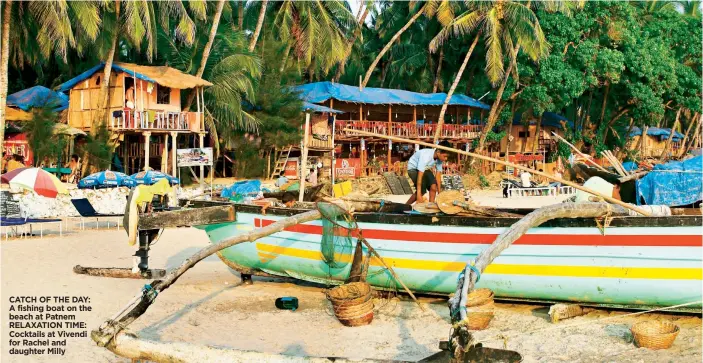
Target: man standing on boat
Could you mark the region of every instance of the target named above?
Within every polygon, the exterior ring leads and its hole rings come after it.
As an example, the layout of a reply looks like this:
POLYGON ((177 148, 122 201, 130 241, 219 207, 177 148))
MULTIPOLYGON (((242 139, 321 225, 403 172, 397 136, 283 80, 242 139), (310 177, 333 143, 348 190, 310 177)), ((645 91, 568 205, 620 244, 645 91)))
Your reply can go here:
MULTIPOLYGON (((406 204, 412 204, 415 202, 422 203, 425 201, 423 196, 429 189, 429 201, 434 202, 436 194, 440 191, 438 180, 441 180, 442 163, 446 161, 448 156, 448 152, 444 150, 440 150, 432 148, 417 150, 410 158, 407 163, 408 175, 412 180, 417 192, 410 197, 406 204), (434 176, 433 169, 437 170, 438 179, 434 176)), ((450 147, 448 143, 444 141, 439 144, 445 147, 450 147)))

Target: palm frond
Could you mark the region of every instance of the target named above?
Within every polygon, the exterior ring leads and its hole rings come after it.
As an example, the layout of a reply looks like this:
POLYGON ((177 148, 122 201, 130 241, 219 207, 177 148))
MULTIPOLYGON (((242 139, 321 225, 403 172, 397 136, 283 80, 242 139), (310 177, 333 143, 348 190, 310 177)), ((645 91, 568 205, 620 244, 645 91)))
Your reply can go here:
POLYGON ((486 51, 486 73, 489 79, 493 84, 497 84, 501 80, 504 75, 504 66, 503 59, 504 55, 503 51, 501 38, 502 28, 496 9, 491 9, 486 15, 486 20, 484 23, 484 31, 487 48, 486 51))

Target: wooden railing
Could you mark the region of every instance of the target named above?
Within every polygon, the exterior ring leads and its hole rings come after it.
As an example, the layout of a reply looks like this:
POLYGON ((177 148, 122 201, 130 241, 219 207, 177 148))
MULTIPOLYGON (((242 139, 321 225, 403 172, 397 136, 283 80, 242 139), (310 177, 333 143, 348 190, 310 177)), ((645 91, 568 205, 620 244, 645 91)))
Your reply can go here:
MULTIPOLYGON (((344 139, 358 137, 351 132, 344 131, 345 128, 394 136, 408 138, 433 138, 436 130, 437 124, 415 124, 407 122, 391 122, 389 127, 389 122, 379 121, 354 121, 336 120, 336 139, 344 139)), ((466 125, 444 124, 440 136, 443 139, 474 139, 479 137, 482 127, 481 125, 466 125)))
POLYGON ((143 111, 129 110, 124 110, 112 111, 110 118, 110 126, 112 129, 125 130, 158 130, 181 131, 192 131, 197 132, 200 128, 198 115, 194 112, 143 111))

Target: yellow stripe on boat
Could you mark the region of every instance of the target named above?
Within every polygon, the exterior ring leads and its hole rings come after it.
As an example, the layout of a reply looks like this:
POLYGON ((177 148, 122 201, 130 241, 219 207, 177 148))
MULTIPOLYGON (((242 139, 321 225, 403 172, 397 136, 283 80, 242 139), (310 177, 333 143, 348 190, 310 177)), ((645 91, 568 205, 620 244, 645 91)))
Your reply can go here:
MULTIPOLYGON (((649 279, 702 280, 703 276, 703 268, 662 268, 638 267, 573 266, 527 265, 505 264, 490 264, 484 272, 488 274, 501 274, 524 275, 576 277, 611 278, 649 279)), ((466 266, 464 262, 451 262, 384 257, 384 261, 392 267, 415 270, 430 270, 434 271, 461 272, 466 266)), ((321 261, 321 252, 261 243, 256 243, 259 253, 266 252, 278 255, 321 261)), ((335 254, 335 259, 340 262, 350 263, 352 255, 346 254, 335 254)), ((382 266, 375 258, 369 263, 374 266, 382 266)))

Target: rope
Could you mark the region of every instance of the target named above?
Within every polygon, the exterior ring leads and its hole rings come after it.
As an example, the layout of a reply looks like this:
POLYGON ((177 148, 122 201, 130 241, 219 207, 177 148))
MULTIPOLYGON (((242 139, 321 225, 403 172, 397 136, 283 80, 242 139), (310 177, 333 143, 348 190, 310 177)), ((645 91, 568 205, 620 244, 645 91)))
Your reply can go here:
POLYGON ((607 210, 606 215, 600 218, 595 218, 595 221, 598 228, 601 233, 601 235, 605 235, 605 229, 609 226, 613 219, 612 212, 612 207, 610 203, 605 203, 607 207, 607 210))
MULTIPOLYGON (((530 334, 537 332, 555 330, 599 323, 599 322, 644 314, 653 312, 662 311, 703 303, 703 299, 698 301, 690 302, 682 304, 658 308, 649 310, 602 318, 591 321, 587 321, 565 325, 557 325, 533 330, 525 332, 521 332, 512 336, 513 338, 530 334)), ((503 332, 491 339, 485 339, 478 342, 481 343, 495 341, 506 341, 511 335, 506 332, 503 332)))

